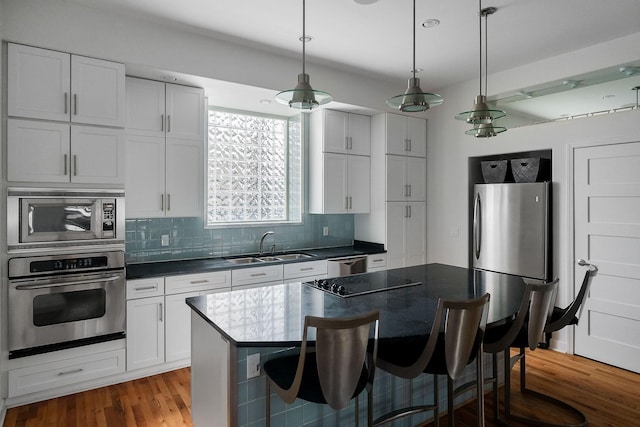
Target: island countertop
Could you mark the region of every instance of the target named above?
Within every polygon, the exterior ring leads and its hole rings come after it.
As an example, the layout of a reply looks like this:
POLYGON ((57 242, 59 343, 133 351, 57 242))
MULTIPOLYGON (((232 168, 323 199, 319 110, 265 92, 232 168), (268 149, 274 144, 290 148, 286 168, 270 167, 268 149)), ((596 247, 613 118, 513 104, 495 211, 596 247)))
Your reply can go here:
POLYGON ((299 345, 302 337, 304 318, 308 315, 326 317, 349 317, 375 309, 380 310, 380 339, 424 334, 431 326, 438 299, 463 300, 474 298, 489 292, 491 296, 488 318, 489 323, 499 322, 511 317, 518 309, 524 289, 524 282, 519 277, 440 264, 423 265, 363 274, 382 281, 388 277, 401 278, 421 284, 413 286, 346 298, 340 297, 299 282, 212 294, 187 299, 187 303, 194 312, 219 332, 227 340, 237 347, 262 347, 299 345))

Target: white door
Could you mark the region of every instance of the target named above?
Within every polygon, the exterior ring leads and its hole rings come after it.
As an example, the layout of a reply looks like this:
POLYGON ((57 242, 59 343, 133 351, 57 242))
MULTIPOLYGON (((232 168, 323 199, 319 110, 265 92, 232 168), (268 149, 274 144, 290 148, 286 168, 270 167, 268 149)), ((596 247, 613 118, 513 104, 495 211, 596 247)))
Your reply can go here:
POLYGON ((126 315, 127 327, 126 341, 127 349, 127 370, 131 371, 137 369, 164 363, 165 336, 164 331, 164 295, 155 297, 137 299, 127 301, 126 315))
POLYGON ((348 186, 349 202, 348 213, 368 213, 370 210, 371 191, 370 180, 370 157, 366 156, 353 156, 349 155, 347 160, 348 174, 348 186))
POLYGON ((49 120, 69 121, 70 83, 70 54, 8 43, 8 116, 26 117, 49 120))
POLYGON ((343 112, 330 110, 324 110, 324 127, 323 152, 343 153, 347 153, 347 140, 348 114, 343 112))
POLYGON ((349 124, 348 122, 349 130, 349 154, 370 156, 371 136, 371 120, 369 116, 357 114, 349 114, 349 124))
POLYGON ((204 172, 204 140, 180 140, 167 138, 166 143, 166 192, 165 211, 167 216, 177 217, 184 216, 203 216, 204 172))
POLYGON ((125 184, 125 156, 124 131, 119 129, 71 125, 71 182, 78 183, 103 184, 125 184))
POLYGON ((132 135, 154 136, 164 138, 165 106, 165 84, 161 82, 131 77, 127 77, 126 82, 126 130, 127 134, 132 135))
POLYGON ((407 156, 390 155, 386 155, 386 167, 387 171, 386 180, 386 201, 405 201, 408 194, 407 181, 407 156))
POLYGON ((386 264, 388 269, 399 268, 405 266, 405 228, 406 216, 408 215, 407 204, 403 202, 388 202, 386 205, 386 240, 387 260, 386 264))
POLYGON ((386 118, 386 139, 387 141, 386 154, 407 155, 408 146, 407 131, 407 117, 400 115, 387 113, 386 118))
POLYGON ((190 314, 191 310, 185 301, 186 298, 200 296, 200 292, 190 292, 171 295, 166 295, 165 300, 166 306, 165 310, 166 316, 165 339, 166 350, 165 353, 165 361, 170 362, 188 358, 190 357, 191 331, 191 318, 190 314))
POLYGON ((71 121, 77 123, 91 124, 120 127, 125 127, 125 68, 123 64, 91 58, 72 55, 71 60, 71 90, 72 94, 71 105, 71 121))
POLYGON ((407 171, 408 199, 414 201, 426 201, 426 159, 419 157, 407 157, 407 171))
POLYGON ((204 90, 199 88, 190 87, 171 84, 166 84, 166 121, 165 126, 167 138, 194 139, 200 141, 204 141, 204 90))
POLYGON ((405 225, 405 266, 421 265, 426 262, 426 202, 414 202, 407 204, 408 210, 405 225))
POLYGON ((412 117, 407 117, 407 138, 409 142, 408 151, 406 154, 410 156, 422 157, 426 157, 426 142, 427 138, 426 127, 426 120, 412 117))
POLYGON ((323 172, 324 176, 323 194, 322 196, 324 200, 322 213, 346 213, 348 204, 347 193, 347 155, 328 153, 324 153, 324 168, 323 172))
MULTIPOLYGON (((636 372, 640 372, 640 143, 630 143, 578 149, 574 150, 575 232, 575 259, 584 258, 596 265, 599 270, 593 279, 582 317, 575 333, 575 353, 596 360, 636 372)), ((584 273, 584 267, 576 266, 575 277, 576 294, 584 273)))
POLYGON ((126 177, 125 182, 126 218, 151 218, 164 216, 165 170, 165 137, 160 138, 134 135, 128 135, 126 139, 126 177))

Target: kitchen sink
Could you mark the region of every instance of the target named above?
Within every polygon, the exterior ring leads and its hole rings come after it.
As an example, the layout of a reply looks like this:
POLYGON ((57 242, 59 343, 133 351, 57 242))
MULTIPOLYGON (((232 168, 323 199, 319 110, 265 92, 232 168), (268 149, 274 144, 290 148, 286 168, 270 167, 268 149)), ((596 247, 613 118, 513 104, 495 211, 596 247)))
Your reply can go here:
POLYGON ((279 257, 277 256, 262 256, 264 257, 259 257, 258 260, 262 262, 268 262, 279 261, 283 260, 279 257))
POLYGON ((262 260, 254 257, 246 257, 242 258, 236 258, 228 259, 229 262, 235 264, 243 264, 258 263, 263 262, 262 260))
POLYGON ((294 260, 310 258, 314 257, 311 255, 301 253, 294 253, 290 254, 276 255, 278 256, 276 257, 282 260, 294 260))

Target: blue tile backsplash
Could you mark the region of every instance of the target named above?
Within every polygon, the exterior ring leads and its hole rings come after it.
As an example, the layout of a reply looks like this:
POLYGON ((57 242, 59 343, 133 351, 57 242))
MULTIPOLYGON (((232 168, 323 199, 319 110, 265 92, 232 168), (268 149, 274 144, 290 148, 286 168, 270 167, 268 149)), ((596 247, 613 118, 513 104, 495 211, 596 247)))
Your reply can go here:
POLYGON ((126 262, 168 261, 173 260, 230 256, 258 252, 259 238, 267 231, 274 231, 274 235, 265 238, 264 249, 267 253, 274 243, 276 252, 284 251, 343 246, 353 244, 354 232, 354 216, 349 214, 339 215, 326 215, 304 214, 302 224, 279 224, 271 226, 229 227, 211 229, 205 228, 201 217, 126 219, 126 262), (162 246, 161 235, 169 235, 169 246, 162 246), (329 227, 329 236, 322 236, 323 227, 329 227))

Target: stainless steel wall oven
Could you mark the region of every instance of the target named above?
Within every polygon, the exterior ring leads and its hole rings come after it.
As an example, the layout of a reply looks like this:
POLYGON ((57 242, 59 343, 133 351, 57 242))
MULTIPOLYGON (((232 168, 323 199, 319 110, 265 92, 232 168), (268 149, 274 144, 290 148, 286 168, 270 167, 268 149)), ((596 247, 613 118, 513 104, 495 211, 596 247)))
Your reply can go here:
POLYGON ((124 251, 106 251, 71 254, 43 255, 11 258, 8 265, 9 281, 9 334, 8 339, 9 357, 13 358, 115 339, 123 338, 125 334, 125 288, 124 251))

